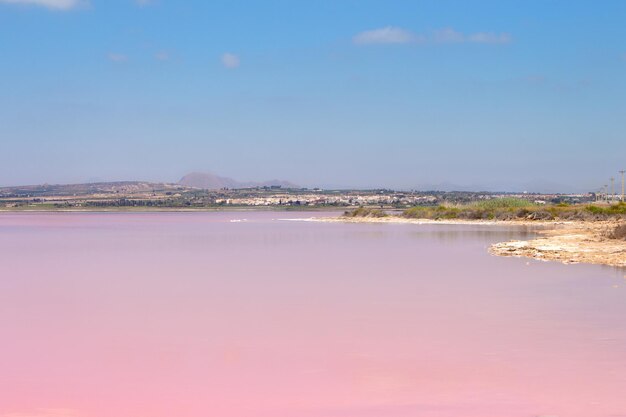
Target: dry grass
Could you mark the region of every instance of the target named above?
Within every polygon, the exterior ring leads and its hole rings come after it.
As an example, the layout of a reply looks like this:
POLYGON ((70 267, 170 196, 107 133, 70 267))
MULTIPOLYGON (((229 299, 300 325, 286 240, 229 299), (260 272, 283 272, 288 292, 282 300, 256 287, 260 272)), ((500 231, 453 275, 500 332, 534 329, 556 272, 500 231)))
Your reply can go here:
POLYGON ((626 223, 622 223, 612 228, 606 233, 606 237, 610 238, 611 239, 626 240, 626 223))
POLYGON ((344 217, 360 217, 379 218, 388 216, 383 210, 372 208, 360 207, 351 211, 347 211, 344 213, 344 217))
POLYGON ((403 217, 414 218, 445 219, 520 220, 557 220, 580 221, 594 221, 614 219, 626 219, 626 204, 620 203, 608 206, 582 205, 537 205, 525 200, 511 199, 496 199, 488 201, 459 206, 416 207, 408 209, 403 213, 403 217))

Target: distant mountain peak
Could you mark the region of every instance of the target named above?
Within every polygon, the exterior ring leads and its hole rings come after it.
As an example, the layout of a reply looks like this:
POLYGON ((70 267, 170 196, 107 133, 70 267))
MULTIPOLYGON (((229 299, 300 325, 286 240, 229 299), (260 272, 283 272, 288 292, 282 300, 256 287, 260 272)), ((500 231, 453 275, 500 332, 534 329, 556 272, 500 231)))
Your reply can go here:
POLYGON ((242 182, 226 177, 222 177, 216 174, 209 172, 192 172, 182 177, 178 183, 185 186, 204 189, 217 190, 224 188, 236 189, 245 188, 262 187, 279 186, 285 188, 299 188, 298 186, 290 182, 281 180, 273 180, 261 182, 242 182))

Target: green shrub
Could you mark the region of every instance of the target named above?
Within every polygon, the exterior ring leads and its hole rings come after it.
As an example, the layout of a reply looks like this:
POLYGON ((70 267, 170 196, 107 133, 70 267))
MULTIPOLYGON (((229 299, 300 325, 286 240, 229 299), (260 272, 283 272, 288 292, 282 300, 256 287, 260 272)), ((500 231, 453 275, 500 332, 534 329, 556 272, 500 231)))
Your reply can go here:
POLYGON ((388 216, 385 212, 379 209, 363 207, 360 207, 356 209, 351 211, 346 211, 344 214, 345 217, 367 217, 380 218, 388 216))
POLYGON ((593 205, 589 205, 584 208, 587 210, 587 211, 593 214, 603 214, 604 212, 604 208, 597 206, 593 205))
POLYGON ((610 218, 626 218, 626 204, 622 203, 604 207, 593 205, 570 205, 566 204, 544 205, 538 205, 522 199, 508 198, 504 198, 483 201, 456 206, 419 206, 410 208, 404 211, 402 216, 406 218, 423 219, 451 219, 486 220, 490 219, 507 220, 552 220, 556 219, 586 221, 604 220, 610 218))
POLYGON ((527 200, 518 198, 506 197, 504 198, 497 198, 471 203, 470 206, 473 207, 490 210, 503 209, 509 209, 524 208, 536 206, 535 204, 527 200))

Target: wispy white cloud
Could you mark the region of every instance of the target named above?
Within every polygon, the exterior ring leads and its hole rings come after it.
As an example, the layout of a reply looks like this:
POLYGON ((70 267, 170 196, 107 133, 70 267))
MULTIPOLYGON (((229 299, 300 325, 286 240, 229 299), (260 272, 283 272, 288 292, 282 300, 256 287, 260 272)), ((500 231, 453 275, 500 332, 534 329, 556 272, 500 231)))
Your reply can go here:
POLYGON ((353 37, 353 43, 363 45, 372 44, 404 44, 418 42, 423 38, 408 30, 396 27, 389 26, 387 27, 364 31, 357 34, 353 37))
POLYGON ((351 40, 358 45, 392 44, 414 43, 421 42, 425 40, 424 36, 414 33, 409 30, 391 26, 388 26, 383 28, 368 30, 356 34, 351 40))
POLYGON ((445 28, 434 31, 428 34, 418 34, 406 29, 389 26, 387 27, 360 32, 353 37, 353 43, 360 45, 385 44, 405 44, 428 43, 470 43, 493 44, 505 44, 511 42, 511 34, 505 33, 481 32, 465 34, 452 28, 445 28))
POLYGON ((122 54, 118 53, 109 53, 107 56, 108 59, 113 62, 124 62, 128 60, 128 59, 127 55, 122 54))
POLYGON ((221 57, 221 61, 223 66, 227 68, 232 69, 236 68, 240 66, 240 59, 237 55, 230 53, 224 53, 221 57))
POLYGON ((0 3, 11 4, 31 5, 47 7, 47 8, 61 10, 69 10, 85 4, 89 1, 86 0, 0 0, 0 3))
POLYGON ((432 38, 435 42, 442 43, 460 43, 465 42, 466 38, 464 34, 455 30, 452 28, 444 28, 434 32, 432 38))
POLYGON ((154 0, 134 0, 136 4, 143 7, 143 6, 147 6, 152 4, 156 1, 154 0))

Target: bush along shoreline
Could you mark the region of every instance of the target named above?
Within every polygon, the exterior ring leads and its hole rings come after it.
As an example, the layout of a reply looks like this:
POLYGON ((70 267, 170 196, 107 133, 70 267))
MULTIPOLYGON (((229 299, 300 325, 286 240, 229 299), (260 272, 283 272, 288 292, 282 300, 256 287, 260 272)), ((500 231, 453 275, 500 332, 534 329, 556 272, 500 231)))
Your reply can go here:
MULTIPOLYGON (((616 204, 603 206, 595 205, 578 205, 558 204, 554 205, 536 204, 523 199, 511 198, 501 198, 460 205, 417 206, 409 208, 402 212, 399 217, 409 219, 448 220, 452 219, 473 220, 537 220, 550 221, 554 220, 569 221, 592 221, 615 220, 626 220, 626 203, 621 202, 616 204)), ((377 218, 387 217, 391 216, 381 209, 364 207, 360 207, 344 213, 344 217, 351 218, 377 218)))
POLYGON ((546 222, 553 222, 562 226, 537 230, 537 237, 527 241, 517 240, 492 244, 489 249, 490 254, 501 256, 526 257, 546 261, 556 261, 568 264, 580 263, 597 264, 626 268, 626 204, 622 203, 610 205, 574 205, 558 204, 554 205, 536 204, 520 199, 495 199, 460 205, 416 206, 397 214, 390 214, 378 208, 361 207, 344 214, 343 221, 417 223, 423 220, 428 221, 491 222, 517 222, 527 225, 531 221, 546 222))

